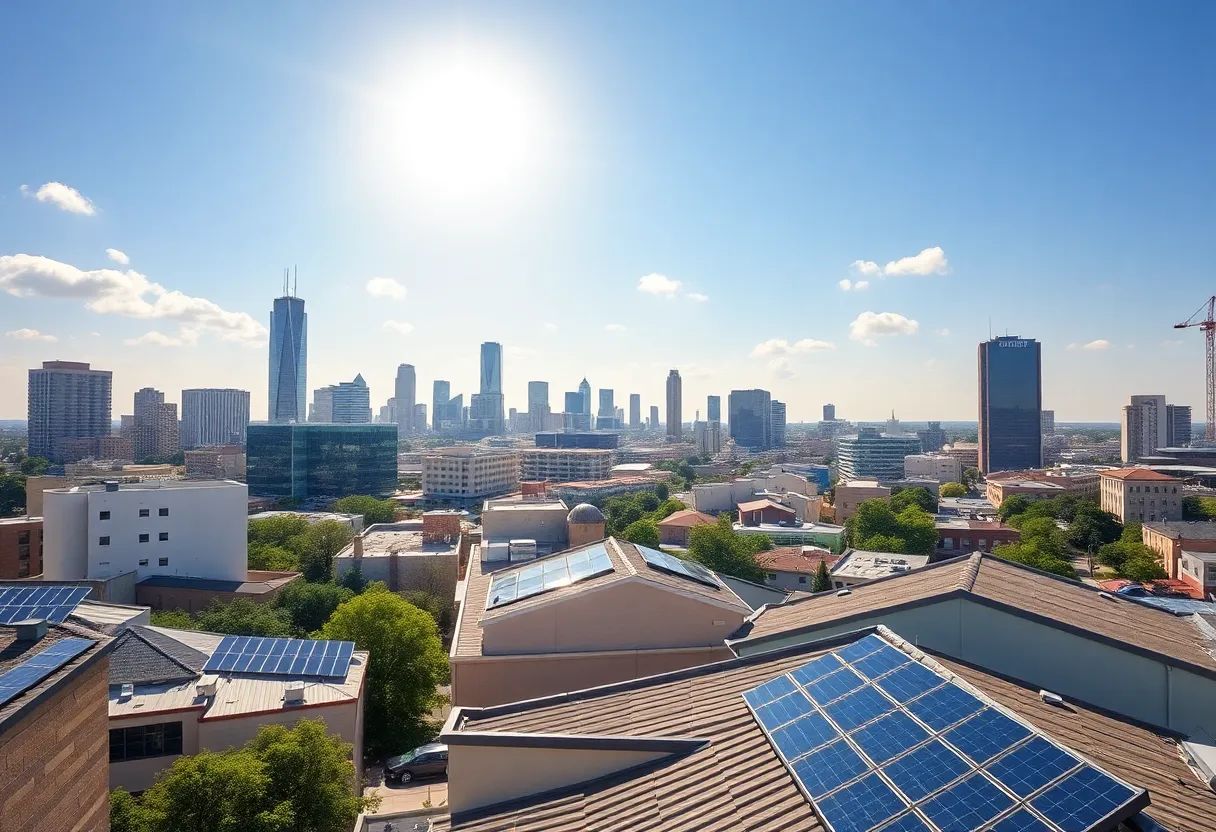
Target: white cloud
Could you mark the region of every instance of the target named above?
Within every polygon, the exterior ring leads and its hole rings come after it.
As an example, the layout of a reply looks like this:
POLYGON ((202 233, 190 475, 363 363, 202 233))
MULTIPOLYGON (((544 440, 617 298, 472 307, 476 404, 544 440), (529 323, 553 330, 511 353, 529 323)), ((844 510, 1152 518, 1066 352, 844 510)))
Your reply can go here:
POLYGON ((942 275, 949 273, 949 266, 944 251, 941 247, 931 247, 923 250, 917 254, 888 262, 884 267, 873 261, 856 260, 850 265, 856 273, 867 276, 880 276, 884 277, 909 275, 926 276, 935 274, 942 275))
POLYGON ((875 346, 877 337, 904 335, 913 335, 919 330, 919 323, 896 313, 888 312, 876 313, 867 311, 860 314, 850 325, 850 338, 868 346, 875 346))
POLYGON ((125 339, 123 343, 129 346, 142 346, 147 345, 165 347, 173 347, 192 346, 196 344, 199 336, 197 332, 191 329, 184 328, 179 331, 178 336, 169 336, 157 331, 151 331, 137 338, 125 339))
POLYGON ((848 279, 842 279, 837 285, 844 291, 861 291, 866 289, 870 286, 869 281, 861 280, 854 282, 848 279))
POLYGON ((92 202, 75 189, 62 183, 56 182, 51 182, 43 185, 35 192, 31 192, 27 185, 21 185, 20 190, 23 195, 32 196, 40 202, 50 202, 65 211, 87 215, 93 215, 96 209, 92 202))
POLYGON ((943 328, 941 329, 935 330, 935 334, 942 336, 949 336, 951 331, 947 328, 943 328))
POLYGON ((407 295, 407 289, 397 281, 391 278, 379 277, 369 279, 366 285, 366 290, 370 295, 395 300, 404 300, 407 295))
POLYGON ((1109 348, 1111 344, 1108 340, 1102 339, 1097 339, 1084 344, 1080 349, 1093 351, 1098 350, 1104 350, 1109 348))
POLYGON ((113 248, 108 248, 104 251, 110 259, 115 262, 126 266, 130 261, 128 255, 121 251, 113 248))
POLYGON ((410 323, 402 321, 390 320, 386 320, 382 326, 385 330, 392 331, 402 335, 406 335, 410 333, 414 330, 414 326, 410 323))
POLYGON ((543 325, 545 329, 551 331, 557 331, 559 328, 557 324, 552 322, 547 322, 543 325))
POLYGON ((787 358, 776 358, 769 363, 769 368, 775 378, 782 380, 786 380, 793 377, 795 374, 787 358))
POLYGON ((169 290, 134 270, 122 271, 109 269, 81 270, 71 265, 40 256, 18 254, 0 256, 0 290, 16 297, 36 297, 82 300, 87 308, 100 314, 110 314, 139 319, 162 319, 172 321, 201 333, 213 333, 226 340, 254 346, 264 343, 267 335, 266 328, 245 312, 229 312, 207 299, 169 290))
POLYGON ((700 293, 694 292, 690 292, 685 296, 690 300, 697 302, 706 302, 710 299, 707 295, 700 293))
POLYGON ((615 323, 610 323, 605 326, 605 331, 617 333, 626 331, 627 327, 621 324, 615 323))
POLYGON ((784 356, 796 353, 801 353, 830 350, 835 349, 835 345, 829 342, 812 339, 804 339, 797 341, 792 344, 785 339, 770 339, 757 345, 751 353, 752 357, 784 356))
POLYGON ((53 342, 58 340, 55 336, 42 333, 35 329, 24 328, 6 332, 4 336, 18 340, 40 341, 53 342))
POLYGON ((653 273, 644 276, 639 279, 637 289, 641 292, 674 298, 682 285, 681 281, 671 279, 661 274, 653 273))

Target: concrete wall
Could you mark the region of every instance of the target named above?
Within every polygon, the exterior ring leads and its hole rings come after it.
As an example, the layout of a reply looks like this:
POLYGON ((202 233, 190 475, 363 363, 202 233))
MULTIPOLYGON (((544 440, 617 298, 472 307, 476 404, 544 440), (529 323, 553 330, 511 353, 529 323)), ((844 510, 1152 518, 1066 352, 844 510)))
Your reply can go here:
POLYGON ((72 681, 61 685, 54 695, 0 733, 0 830, 16 832, 51 829, 103 832, 109 829, 107 696, 108 686, 108 658, 102 658, 72 681))
POLYGON ((115 729, 178 722, 182 723, 182 755, 169 755, 129 761, 109 763, 109 782, 111 790, 120 787, 132 792, 144 791, 154 784, 156 775, 168 768, 181 756, 197 754, 200 750, 199 739, 199 718, 202 709, 189 711, 110 719, 108 729, 115 729))
POLYGON ((134 585, 134 601, 119 601, 125 603, 133 603, 158 610, 167 609, 180 609, 190 612, 197 612, 208 606, 212 600, 228 603, 237 599, 244 599, 259 603, 267 603, 274 600, 286 584, 261 593, 243 593, 183 587, 162 587, 140 583, 134 585))
POLYGON ((835 511, 835 524, 842 524, 855 514, 860 504, 869 499, 881 499, 890 497, 891 489, 884 486, 865 486, 846 484, 838 484, 835 491, 834 501, 835 511))
POLYGON ((334 558, 335 576, 339 579, 358 563, 364 578, 368 581, 382 581, 395 591, 422 590, 444 599, 453 600, 458 579, 459 550, 454 544, 448 551, 429 553, 422 552, 402 553, 396 556, 379 555, 356 558, 347 552, 334 558))
POLYGON ((518 507, 492 508, 482 514, 483 539, 491 542, 508 541, 512 539, 535 539, 540 545, 565 543, 567 537, 566 518, 568 512, 561 504, 538 504, 527 508, 518 507))

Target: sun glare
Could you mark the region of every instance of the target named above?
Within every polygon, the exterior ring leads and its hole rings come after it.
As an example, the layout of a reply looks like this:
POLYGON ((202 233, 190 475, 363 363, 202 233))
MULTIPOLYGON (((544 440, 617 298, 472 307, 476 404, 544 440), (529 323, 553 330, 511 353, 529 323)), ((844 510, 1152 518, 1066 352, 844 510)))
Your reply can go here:
POLYGON ((427 200, 457 202, 488 198, 523 189, 527 174, 535 169, 544 156, 547 125, 534 88, 514 65, 488 55, 476 55, 466 47, 428 56, 376 96, 373 135, 377 168, 403 173, 415 195, 427 200))

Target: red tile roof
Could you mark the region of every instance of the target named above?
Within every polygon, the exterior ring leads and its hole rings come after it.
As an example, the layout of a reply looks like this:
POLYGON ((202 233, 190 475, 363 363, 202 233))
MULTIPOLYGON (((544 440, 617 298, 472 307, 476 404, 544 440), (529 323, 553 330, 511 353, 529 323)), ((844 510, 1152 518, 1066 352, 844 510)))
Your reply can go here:
POLYGON ((740 503, 738 507, 740 512, 746 512, 755 511, 767 508, 771 508, 792 514, 798 513, 793 509, 784 505, 767 500, 757 500, 745 503, 740 503))
POLYGON ((757 564, 767 570, 797 573, 814 574, 820 562, 825 562, 829 569, 839 561, 840 557, 818 547, 805 546, 786 546, 773 549, 756 555, 757 564))
POLYGON ((675 527, 688 527, 717 522, 713 516, 690 509, 675 512, 659 522, 658 526, 675 527))
POLYGON ((1137 480, 1181 482, 1179 479, 1144 468, 1128 468, 1100 472, 1103 478, 1108 477, 1124 480, 1137 480))

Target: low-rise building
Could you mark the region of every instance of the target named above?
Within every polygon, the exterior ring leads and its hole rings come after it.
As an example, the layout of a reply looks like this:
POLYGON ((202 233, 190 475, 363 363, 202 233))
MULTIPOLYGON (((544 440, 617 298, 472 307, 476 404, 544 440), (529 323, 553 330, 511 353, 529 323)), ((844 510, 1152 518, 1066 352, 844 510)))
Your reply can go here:
POLYGON ((957 459, 963 468, 978 468, 979 458, 979 444, 974 442, 956 442, 950 445, 945 445, 940 449, 940 453, 957 459))
MULTIPOLYGON (((549 486, 548 492, 570 504, 577 504, 601 500, 614 496, 619 496, 653 490, 659 479, 647 476, 624 476, 601 480, 555 483, 549 486)), ((665 473, 663 479, 667 479, 665 473)))
POLYGON ((951 498, 943 497, 938 500, 937 514, 944 516, 953 516, 970 517, 976 519, 984 519, 996 516, 997 510, 987 499, 967 497, 951 498))
POLYGON ((837 467, 840 481, 847 481, 859 479, 898 480, 904 476, 904 457, 921 453, 920 439, 914 435, 896 435, 881 433, 875 428, 862 427, 855 437, 841 439, 837 444, 837 467))
POLYGON ((422 590, 440 599, 449 600, 454 598, 459 571, 460 531, 458 520, 454 532, 447 518, 454 516, 441 512, 429 512, 420 520, 386 524, 374 524, 358 535, 334 558, 334 574, 339 580, 350 569, 358 568, 366 581, 382 581, 393 591, 422 590))
POLYGON ((546 489, 534 494, 515 495, 487 500, 481 510, 482 542, 508 542, 514 539, 530 539, 535 541, 539 550, 556 551, 566 547, 568 540, 567 517, 570 511, 567 504, 546 489))
POLYGON ((517 489, 520 481, 519 453, 511 450, 466 446, 436 449, 422 456, 422 488, 425 499, 432 503, 463 506, 480 504, 486 498, 505 494, 517 489))
POLYGON ((609 479, 613 474, 613 451, 596 449, 565 449, 535 448, 520 450, 520 480, 525 481, 545 481, 564 482, 609 479))
POLYGON ((995 520, 940 517, 935 521, 939 539, 937 546, 939 552, 947 553, 951 556, 978 551, 989 553, 998 545, 1005 543, 1013 543, 1020 540, 1020 530, 1006 526, 995 520))
POLYGON ((1150 521, 1142 524, 1142 542, 1158 553, 1163 567, 1170 578, 1182 579, 1181 560, 1184 551, 1197 554, 1216 553, 1216 522, 1206 521, 1176 521, 1150 521))
POLYGON ((994 472, 986 476, 986 495, 990 503, 999 508, 1005 498, 1016 495, 1031 501, 1050 499, 1063 495, 1098 500, 1100 495, 1100 470, 1088 468, 1058 468, 1054 469, 994 472))
POLYGON ((248 515, 248 520, 261 520, 279 517, 298 517, 303 519, 310 525, 326 521, 338 522, 349 527, 354 532, 361 532, 364 527, 364 515, 335 512, 317 511, 267 510, 248 515))
POLYGON ((688 546, 688 536, 691 529, 699 525, 711 524, 716 522, 715 517, 690 509, 675 512, 662 520, 658 524, 661 544, 683 548, 688 546))
POLYGON ((764 524, 774 524, 779 525, 796 523, 796 513, 794 509, 768 499, 761 499, 739 504, 738 508, 739 514, 739 522, 745 526, 758 526, 764 524))
POLYGON ((798 474, 774 469, 768 473, 733 479, 727 482, 694 484, 692 488, 693 500, 692 508, 705 513, 718 513, 737 509, 740 503, 750 502, 760 494, 796 494, 804 496, 816 496, 819 492, 818 483, 798 474))
POLYGON ((780 546, 756 555, 756 564, 766 571, 765 584, 788 592, 797 591, 810 592, 813 585, 813 579, 821 563, 830 570, 841 558, 820 547, 804 546, 780 546))
POLYGON ((1183 550, 1179 559, 1178 570, 1179 579, 1188 584, 1200 598, 1216 598, 1216 553, 1183 550))
POLYGON ((836 523, 842 524, 854 515, 862 502, 872 499, 888 499, 891 494, 891 488, 881 485, 875 480, 853 480, 837 484, 834 494, 833 505, 835 509, 834 519, 836 523))
POLYGON ((43 570, 43 521, 41 517, 22 516, 10 518, 0 518, 0 580, 8 580, 39 575, 43 570))
POLYGON ((783 524, 773 523, 761 523, 757 525, 746 525, 742 523, 735 523, 732 528, 739 535, 765 535, 776 546, 809 545, 821 547, 837 555, 844 551, 846 532, 845 526, 818 522, 788 523, 783 524))
MULTIPOLYGON (((368 653, 349 643, 275 639, 263 646, 257 639, 145 626, 129 626, 118 633, 108 669, 108 681, 109 787, 136 792, 150 788, 157 776, 181 756, 240 747, 255 737, 262 726, 277 724, 291 726, 303 718, 324 718, 327 732, 352 745, 357 785, 362 779, 363 720, 368 653), (349 662, 310 661, 304 670, 256 661, 274 649, 284 653, 290 648, 294 655, 350 656, 349 662), (256 658, 231 664, 223 657, 243 649, 256 658), (243 666, 243 671, 222 668, 243 666)), ((104 706, 108 698, 99 691, 98 701, 104 706)))
POLYGON ((932 480, 940 484, 951 482, 961 482, 962 476, 962 465, 958 458, 946 455, 925 453, 909 455, 904 458, 904 477, 908 478, 932 480))
POLYGON ((1134 521, 1145 522, 1180 520, 1182 516, 1182 480, 1142 468, 1127 468, 1101 472, 1101 509, 1115 515, 1123 524, 1134 521))
POLYGON ((185 471, 187 479, 234 479, 243 480, 246 476, 246 455, 244 446, 236 445, 212 446, 184 451, 185 471))
MULTIPOLYGON (((133 584, 133 599, 130 592, 119 591, 107 593, 105 597, 109 600, 137 604, 159 610, 179 609, 192 613, 201 611, 215 601, 226 603, 239 599, 262 603, 272 602, 286 585, 301 578, 300 572, 263 570, 247 570, 240 579, 215 579, 169 575, 152 575, 133 584)), ((113 581, 100 582, 107 590, 115 587, 126 589, 121 576, 113 581)))
POLYGON ((848 549, 833 567, 830 574, 833 588, 847 588, 879 579, 924 568, 929 562, 929 556, 917 555, 897 554, 848 549))

